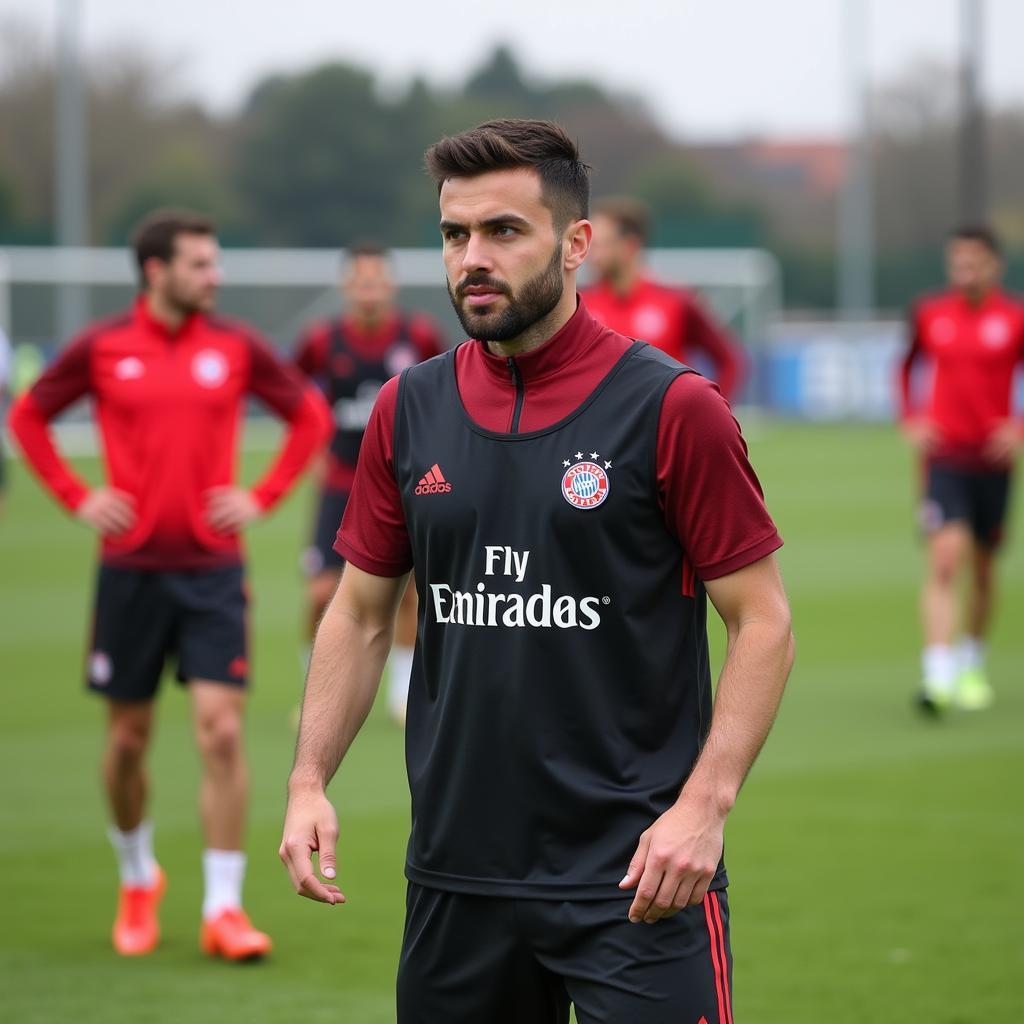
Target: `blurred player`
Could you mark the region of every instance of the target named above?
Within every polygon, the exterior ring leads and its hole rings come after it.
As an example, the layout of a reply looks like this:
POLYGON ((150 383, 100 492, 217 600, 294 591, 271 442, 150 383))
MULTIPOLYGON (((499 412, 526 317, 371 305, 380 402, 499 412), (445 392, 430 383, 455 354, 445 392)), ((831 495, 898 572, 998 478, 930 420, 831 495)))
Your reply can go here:
POLYGON ((744 359, 741 349, 724 327, 715 321, 692 294, 683 289, 660 284, 651 278, 644 264, 644 251, 649 235, 649 214, 645 205, 630 198, 614 197, 595 204, 593 220, 593 239, 589 260, 597 275, 597 283, 582 292, 582 297, 592 315, 606 326, 624 335, 646 341, 682 362, 690 361, 694 353, 700 353, 711 362, 713 378, 728 401, 734 400, 742 382, 744 359))
MULTIPOLYGON (((308 584, 310 640, 335 589, 344 562, 333 547, 353 483, 362 438, 377 395, 385 382, 410 366, 442 352, 447 347, 435 326, 425 316, 408 314, 395 307, 396 287, 388 252, 377 244, 364 243, 349 250, 340 286, 346 309, 338 320, 312 326, 297 343, 295 362, 301 371, 319 383, 333 409, 335 429, 326 458, 312 543, 305 555, 308 584)), ((410 585, 406 591, 398 614, 395 643, 389 661, 388 708, 394 720, 404 723, 416 632, 416 592, 410 585)))
MULTIPOLYGON (((0 423, 2 419, 9 390, 12 373, 12 350, 8 339, 4 331, 0 327, 0 423)), ((6 487, 6 471, 2 432, 0 430, 0 516, 4 512, 4 507, 6 487)))
POLYGON ((995 600, 995 557, 1003 535, 1014 459, 1024 436, 1021 421, 1012 415, 1013 375, 1024 354, 1024 311, 1018 299, 1001 290, 1002 252, 994 233, 985 227, 965 227, 951 233, 945 250, 949 290, 920 299, 912 310, 909 349, 902 365, 900 380, 904 432, 921 456, 925 484, 920 520, 927 535, 927 570, 920 600, 924 640, 921 707, 933 713, 953 704, 972 711, 990 706, 994 694, 985 672, 985 645, 995 600), (926 361, 931 379, 922 394, 915 394, 915 362, 926 361), (968 597, 962 622, 958 607, 959 582, 964 571, 968 578, 968 597))
POLYGON ((154 700, 167 655, 174 657, 179 681, 188 685, 202 767, 200 806, 205 841, 201 947, 209 954, 242 960, 268 953, 271 939, 252 926, 240 903, 246 859, 242 849, 248 794, 248 773, 242 738, 247 676, 246 587, 239 534, 246 525, 269 512, 327 437, 330 417, 322 398, 248 328, 212 314, 220 278, 219 253, 212 223, 189 212, 159 211, 144 221, 133 239, 142 293, 131 310, 90 327, 72 341, 11 410, 11 426, 31 466, 59 502, 102 536, 91 651, 87 667, 89 688, 108 699, 108 725, 103 770, 113 822, 109 833, 120 867, 121 892, 112 938, 119 954, 149 953, 159 941, 157 909, 166 881, 154 855, 151 824, 146 817, 148 783, 145 761, 153 729, 154 700), (63 409, 86 394, 92 399, 102 437, 107 485, 90 489, 57 452, 47 425, 63 409), (269 471, 251 491, 234 484, 240 412, 247 395, 255 395, 288 424, 287 439, 269 471))
POLYGON ((336 883, 337 817, 323 791, 369 711, 384 666, 395 610, 412 568, 422 602, 405 742, 414 814, 407 861, 407 921, 397 983, 399 1024, 565 1024, 573 1002, 579 1024, 615 1022, 731 1024, 729 920, 722 855, 724 821, 774 718, 792 658, 789 612, 773 553, 781 545, 728 406, 712 384, 653 348, 603 328, 578 301, 574 279, 589 250, 588 177, 572 140, 551 122, 492 121, 434 145, 426 163, 440 190, 441 230, 450 297, 471 340, 384 385, 367 430, 352 495, 336 544, 349 563, 318 630, 310 666, 281 852, 299 895, 333 904, 344 899, 336 883), (727 625, 730 641, 713 713, 705 627, 708 595, 727 625))

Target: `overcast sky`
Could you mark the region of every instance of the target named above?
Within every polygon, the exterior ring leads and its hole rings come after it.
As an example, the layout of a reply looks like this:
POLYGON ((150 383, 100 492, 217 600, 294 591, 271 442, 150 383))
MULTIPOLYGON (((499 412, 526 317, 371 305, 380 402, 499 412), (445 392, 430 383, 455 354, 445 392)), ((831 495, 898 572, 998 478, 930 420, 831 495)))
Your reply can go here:
MULTIPOLYGON (((219 111, 237 106, 255 80, 268 72, 298 69, 328 59, 347 59, 375 67, 385 82, 399 84, 420 72, 436 83, 458 83, 499 40, 511 43, 530 75, 545 79, 582 75, 641 96, 671 131, 701 138, 770 133, 797 137, 841 132, 847 112, 842 62, 843 0, 517 0, 504 4, 473 5, 465 0, 362 0, 274 0, 174 0, 173 4, 135 0, 78 0, 83 10, 83 33, 87 49, 125 41, 181 60, 184 90, 219 111)), ((891 78, 919 58, 957 59, 960 0, 849 0, 869 7, 870 73, 875 81, 891 78)), ((1024 101, 1024 0, 985 0, 985 93, 994 102, 1024 101)), ((0 0, 0 19, 15 17, 52 33, 61 0, 0 0)))

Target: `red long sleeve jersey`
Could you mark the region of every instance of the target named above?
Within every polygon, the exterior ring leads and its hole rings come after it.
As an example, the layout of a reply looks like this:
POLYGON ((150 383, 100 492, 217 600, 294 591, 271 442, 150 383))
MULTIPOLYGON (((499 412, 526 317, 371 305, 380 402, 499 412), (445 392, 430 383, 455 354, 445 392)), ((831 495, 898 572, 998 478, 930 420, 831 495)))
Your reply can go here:
POLYGON ((1012 395, 1015 369, 1024 357, 1024 307, 1016 297, 995 289, 977 305, 972 305, 960 291, 949 291, 929 296, 916 303, 910 317, 910 345, 900 369, 901 414, 905 418, 921 415, 934 422, 941 440, 932 457, 969 466, 984 466, 983 448, 994 430, 1012 415, 1012 395), (930 375, 922 401, 914 394, 914 365, 920 358, 929 362, 930 375))
POLYGON ((724 397, 733 401, 742 382, 744 361, 741 349, 723 328, 716 324, 695 297, 683 289, 668 287, 648 279, 639 279, 627 295, 621 295, 605 282, 601 282, 582 292, 581 296, 591 314, 602 324, 620 334, 645 341, 685 364, 694 351, 702 352, 713 365, 715 378, 724 397))
MULTIPOLYGON (((732 573, 775 551, 783 543, 769 514, 738 425, 717 387, 697 374, 685 374, 670 384, 662 405, 656 450, 657 499, 669 531, 679 538, 685 553, 681 591, 692 595, 696 579, 709 580, 732 573)), ((554 425, 586 401, 630 346, 631 340, 600 325, 581 304, 567 325, 540 348, 510 360, 492 355, 481 342, 465 342, 457 349, 455 362, 458 390, 467 416, 486 429, 502 433, 530 432, 554 425)), ((412 554, 393 462, 393 447, 398 378, 391 379, 381 391, 364 439, 354 485, 334 549, 363 571, 384 577, 402 575, 412 567, 412 554)))
POLYGON ((136 524, 122 536, 103 538, 102 557, 105 564, 155 570, 210 568, 237 563, 242 556, 239 536, 216 533, 207 521, 208 491, 235 482, 238 431, 244 398, 252 393, 289 424, 285 446, 252 493, 263 510, 271 508, 330 434, 330 416, 322 397, 248 328, 213 316, 193 315, 174 334, 150 316, 142 299, 129 312, 93 326, 74 339, 11 410, 10 426, 32 467, 55 497, 71 511, 79 506, 89 491, 57 452, 47 422, 80 397, 91 395, 101 433, 108 484, 133 496, 135 503, 136 524))

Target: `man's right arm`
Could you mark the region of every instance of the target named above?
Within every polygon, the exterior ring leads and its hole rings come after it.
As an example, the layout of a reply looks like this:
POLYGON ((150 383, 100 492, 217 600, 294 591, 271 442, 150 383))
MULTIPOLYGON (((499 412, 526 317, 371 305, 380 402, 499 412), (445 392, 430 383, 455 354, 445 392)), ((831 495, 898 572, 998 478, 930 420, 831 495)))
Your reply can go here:
POLYGON ((93 339, 92 334, 85 334, 68 344, 29 390, 16 401, 10 412, 9 425, 30 466, 42 483, 63 506, 103 535, 115 535, 130 529, 135 519, 133 496, 112 488, 102 487, 92 490, 77 476, 58 450, 49 429, 49 422, 69 405, 92 390, 91 354, 93 339))
POLYGON ((345 901, 338 886, 317 877, 312 865, 312 853, 317 852, 321 877, 331 881, 336 875, 337 817, 324 792, 372 707, 392 641, 397 608, 408 577, 377 577, 348 564, 317 631, 307 678, 294 765, 289 781, 287 810, 280 853, 298 895, 329 904, 345 901))
POLYGON ((916 410, 913 392, 913 379, 915 363, 925 354, 923 343, 919 311, 916 305, 911 310, 908 317, 908 346, 899 368, 898 383, 898 392, 899 424, 910 444, 924 454, 933 448, 939 437, 934 424, 916 410))

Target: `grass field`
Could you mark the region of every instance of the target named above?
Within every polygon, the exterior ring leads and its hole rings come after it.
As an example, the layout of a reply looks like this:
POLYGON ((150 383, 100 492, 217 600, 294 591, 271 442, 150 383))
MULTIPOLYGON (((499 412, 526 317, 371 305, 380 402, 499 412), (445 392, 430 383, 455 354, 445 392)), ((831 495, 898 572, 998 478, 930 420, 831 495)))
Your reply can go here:
MULTIPOLYGON (((996 710, 936 724, 917 720, 908 700, 917 678, 916 586, 922 557, 913 537, 910 459, 889 429, 767 426, 752 432, 752 451, 787 544, 780 555, 794 610, 799 656, 780 719, 731 819, 728 834, 736 978, 735 1009, 738 1024, 1016 1024, 1024 1019, 1024 565, 1020 552, 1020 514, 1004 567, 1004 596, 990 664, 1000 695, 996 710)), ((0 1020, 27 1024, 133 1022, 384 1024, 394 1020, 392 988, 403 914, 402 866, 408 817, 400 734, 376 710, 331 789, 341 819, 340 877, 349 905, 328 909, 294 897, 276 854, 292 737, 287 718, 298 694, 297 646, 301 589, 296 563, 309 497, 301 492, 251 534, 255 685, 248 726, 254 785, 247 904, 278 943, 265 964, 241 967, 206 961, 196 949, 201 876, 194 793, 197 773, 184 696, 176 686, 165 685, 152 768, 158 853, 170 876, 162 948, 144 961, 121 961, 108 948, 116 881, 98 783, 101 704, 84 695, 79 681, 92 582, 92 542, 13 465, 11 493, 0 529, 0 920, 0 1020)))

